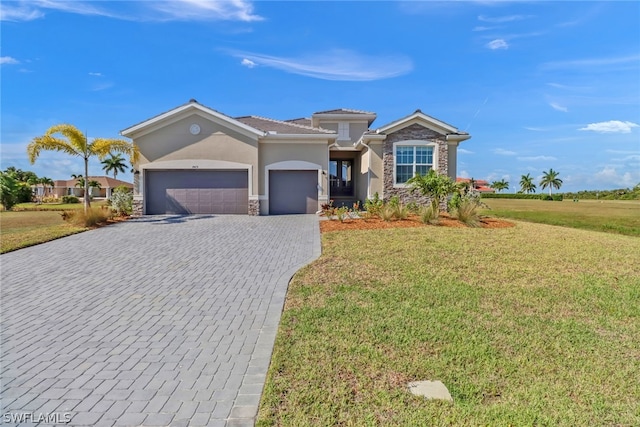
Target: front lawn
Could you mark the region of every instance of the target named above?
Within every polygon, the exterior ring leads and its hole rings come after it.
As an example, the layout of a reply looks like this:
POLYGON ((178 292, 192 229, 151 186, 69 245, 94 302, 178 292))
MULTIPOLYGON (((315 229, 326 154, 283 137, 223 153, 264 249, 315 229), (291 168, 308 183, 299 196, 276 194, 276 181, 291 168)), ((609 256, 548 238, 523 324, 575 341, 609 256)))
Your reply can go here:
POLYGON ((564 426, 587 425, 640 425, 640 238, 528 223, 518 223, 514 228, 488 229, 429 227, 332 232, 323 234, 323 256, 296 274, 290 286, 258 417, 258 426, 353 425, 543 425, 564 426), (449 389, 455 402, 429 401, 409 394, 406 383, 418 380, 441 380, 449 389))
POLYGON ((59 212, 43 210, 45 211, 24 211, 20 212, 6 211, 0 212, 0 253, 4 253, 80 232, 86 230, 86 228, 72 225, 65 222, 59 212))

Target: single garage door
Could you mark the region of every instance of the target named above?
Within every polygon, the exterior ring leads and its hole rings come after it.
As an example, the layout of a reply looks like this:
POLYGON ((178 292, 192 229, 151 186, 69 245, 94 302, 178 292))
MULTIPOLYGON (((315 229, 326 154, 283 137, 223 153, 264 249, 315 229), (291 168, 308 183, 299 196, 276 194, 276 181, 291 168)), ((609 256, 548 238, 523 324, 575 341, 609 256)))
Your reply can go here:
POLYGON ((145 172, 146 214, 248 214, 248 170, 149 170, 145 172))
POLYGON ((269 174, 269 214, 314 214, 318 209, 318 170, 272 170, 269 174))

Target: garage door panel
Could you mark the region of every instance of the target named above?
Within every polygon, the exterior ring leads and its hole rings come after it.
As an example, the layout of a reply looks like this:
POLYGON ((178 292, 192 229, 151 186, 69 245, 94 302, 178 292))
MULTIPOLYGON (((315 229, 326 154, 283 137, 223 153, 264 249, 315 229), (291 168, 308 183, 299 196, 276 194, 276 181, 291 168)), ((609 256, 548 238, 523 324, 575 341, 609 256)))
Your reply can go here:
POLYGON ((269 176, 269 210, 270 214, 314 214, 318 209, 318 170, 271 170, 269 176))
POLYGON ((187 170, 168 170, 166 171, 147 171, 145 180, 146 186, 146 213, 151 214, 220 214, 224 213, 235 214, 248 214, 248 174, 247 170, 221 171, 201 170, 197 171, 187 170))

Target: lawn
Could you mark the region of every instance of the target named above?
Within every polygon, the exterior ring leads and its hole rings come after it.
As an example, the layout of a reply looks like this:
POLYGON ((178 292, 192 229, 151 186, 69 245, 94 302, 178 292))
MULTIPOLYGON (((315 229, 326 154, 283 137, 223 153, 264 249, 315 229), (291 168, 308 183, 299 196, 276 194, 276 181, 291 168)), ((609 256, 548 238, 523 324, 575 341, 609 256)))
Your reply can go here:
POLYGON ((582 200, 578 202, 567 200, 562 202, 535 200, 503 199, 483 199, 482 201, 492 209, 483 212, 484 214, 494 216, 562 226, 636 236, 640 236, 640 201, 612 201, 582 200))
POLYGON ((640 238, 520 222, 515 227, 496 229, 429 227, 332 232, 323 234, 323 256, 297 273, 290 285, 258 418, 258 426, 355 425, 485 425, 510 426, 640 425, 640 238), (455 402, 427 401, 408 392, 406 383, 417 380, 441 380, 449 389, 455 402))
POLYGON ((86 230, 86 228, 68 224, 61 217, 60 212, 43 210, 39 211, 0 212, 0 254, 73 234, 86 230))

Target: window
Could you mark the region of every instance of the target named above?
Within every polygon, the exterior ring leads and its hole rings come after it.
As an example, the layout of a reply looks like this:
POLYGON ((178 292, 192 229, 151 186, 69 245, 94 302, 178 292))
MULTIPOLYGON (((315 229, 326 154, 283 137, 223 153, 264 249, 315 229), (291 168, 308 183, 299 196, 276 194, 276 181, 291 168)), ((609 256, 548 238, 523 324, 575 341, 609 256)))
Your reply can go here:
POLYGON ((339 122, 338 125, 338 139, 341 140, 350 140, 349 122, 339 122))
POLYGON ((425 175, 433 166, 433 157, 434 147, 422 145, 397 145, 395 148, 395 184, 404 184, 416 174, 425 175))

